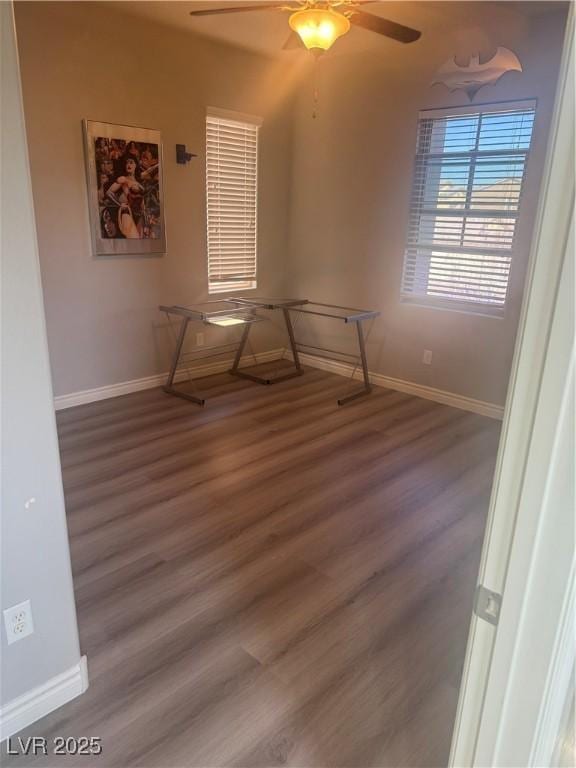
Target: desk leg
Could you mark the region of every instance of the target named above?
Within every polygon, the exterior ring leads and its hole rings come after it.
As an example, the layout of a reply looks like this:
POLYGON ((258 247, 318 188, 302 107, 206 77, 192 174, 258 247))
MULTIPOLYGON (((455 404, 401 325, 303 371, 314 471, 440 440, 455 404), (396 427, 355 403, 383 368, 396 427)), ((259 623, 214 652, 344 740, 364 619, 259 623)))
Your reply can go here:
POLYGON ((363 332, 362 321, 358 321, 357 324, 358 341, 361 354, 361 359, 365 389, 369 392, 371 388, 369 377, 367 358, 366 354, 365 341, 363 332))
POLYGON ((358 320, 356 323, 358 339, 362 368, 363 372, 364 388, 348 396, 338 400, 338 405, 342 405, 370 393, 371 391, 368 368, 364 336, 363 333, 362 321, 358 320))
POLYGON ((246 345, 247 343, 251 327, 251 323, 246 323, 244 327, 239 345, 236 352, 232 367, 229 373, 237 374, 239 369, 239 365, 246 345))
POLYGON ((294 358, 294 363, 296 370, 282 375, 276 376, 272 378, 248 373, 238 367, 240 363, 245 346, 247 342, 251 324, 247 324, 243 332, 241 339, 230 373, 238 377, 263 384, 268 385, 301 375, 303 372, 300 364, 292 325, 289 312, 286 308, 283 308, 283 312, 290 343, 291 350, 294 358))
POLYGON ((273 384, 302 375, 304 371, 302 369, 300 362, 293 328, 289 311, 289 309, 283 307, 282 310, 289 339, 290 348, 293 356, 294 368, 296 369, 283 374, 277 375, 272 378, 266 379, 259 379, 262 383, 273 384))
POLYGON ((246 323, 244 327, 240 341, 235 356, 232 366, 229 373, 235 376, 259 383, 265 384, 269 384, 271 381, 246 372, 239 367, 248 339, 251 327, 251 323, 246 323))
POLYGON ((290 316, 289 309, 283 307, 283 312, 290 343, 291 350, 293 357, 294 365, 298 375, 302 372, 293 328, 290 316))
POLYGON ((182 350, 189 321, 189 318, 183 317, 174 353, 171 367, 166 384, 163 388, 165 392, 190 401, 200 405, 204 405, 205 400, 179 390, 174 387, 174 380, 182 350))

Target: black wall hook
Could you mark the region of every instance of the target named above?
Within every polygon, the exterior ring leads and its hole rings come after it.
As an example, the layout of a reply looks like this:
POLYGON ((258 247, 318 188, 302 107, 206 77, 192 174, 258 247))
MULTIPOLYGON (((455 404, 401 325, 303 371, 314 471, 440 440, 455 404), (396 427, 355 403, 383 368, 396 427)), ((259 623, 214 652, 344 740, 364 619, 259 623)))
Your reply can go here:
POLYGON ((176 144, 176 162, 179 164, 185 164, 189 162, 193 157, 197 157, 197 155, 186 151, 186 144, 176 144))

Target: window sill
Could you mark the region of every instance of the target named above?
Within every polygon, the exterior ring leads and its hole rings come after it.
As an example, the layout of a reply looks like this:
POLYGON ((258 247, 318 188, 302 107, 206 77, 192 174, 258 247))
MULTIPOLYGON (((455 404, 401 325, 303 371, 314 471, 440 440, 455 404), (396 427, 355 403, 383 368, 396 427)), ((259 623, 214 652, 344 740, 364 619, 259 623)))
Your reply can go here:
POLYGON ((208 291, 209 295, 226 293, 231 294, 242 291, 243 292, 257 289, 257 282, 248 282, 239 285, 237 284, 224 284, 218 287, 209 285, 208 291))
POLYGON ((438 310, 470 315, 495 320, 503 320, 505 316, 506 307, 493 307, 489 305, 461 303, 454 301, 445 301, 430 299, 423 297, 401 296, 401 304, 426 309, 438 310))

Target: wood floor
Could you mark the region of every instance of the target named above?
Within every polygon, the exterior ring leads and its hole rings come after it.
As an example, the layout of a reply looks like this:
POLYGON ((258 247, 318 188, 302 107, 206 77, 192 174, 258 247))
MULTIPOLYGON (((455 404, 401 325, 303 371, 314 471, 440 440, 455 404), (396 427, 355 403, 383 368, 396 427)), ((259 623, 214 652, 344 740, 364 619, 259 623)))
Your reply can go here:
POLYGON ((205 408, 152 390, 59 412, 58 422, 82 651, 89 657, 90 687, 87 693, 26 731, 23 735, 100 736, 104 752, 99 758, 10 758, 4 765, 191 766, 304 767, 442 766, 447 760, 500 425, 495 421, 384 389, 339 409, 335 400, 347 388, 345 379, 310 369, 304 376, 268 388, 222 375, 210 381, 210 398, 205 408))

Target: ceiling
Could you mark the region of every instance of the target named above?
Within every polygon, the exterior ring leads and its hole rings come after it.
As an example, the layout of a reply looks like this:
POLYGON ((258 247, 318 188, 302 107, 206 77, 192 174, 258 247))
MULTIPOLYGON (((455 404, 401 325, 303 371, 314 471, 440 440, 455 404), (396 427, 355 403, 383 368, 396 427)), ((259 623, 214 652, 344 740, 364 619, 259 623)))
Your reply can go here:
MULTIPOLYGON (((210 17, 190 17, 189 11, 242 5, 246 0, 211 1, 187 0, 135 0, 115 0, 114 5, 124 12, 146 18, 156 23, 177 27, 203 36, 270 56, 293 57, 302 55, 302 51, 281 51, 289 33, 287 12, 266 10, 210 17)), ((487 21, 496 31, 500 25, 520 16, 526 19, 566 8, 567 2, 528 0, 489 2, 458 2, 454 0, 400 0, 400 2, 373 2, 363 10, 421 30, 424 36, 443 35, 462 26, 486 25, 487 21)), ((390 51, 397 50, 403 45, 362 29, 353 28, 348 35, 338 41, 329 55, 342 55, 369 50, 390 51)), ((250 5, 258 4, 263 0, 250 0, 250 5)))

